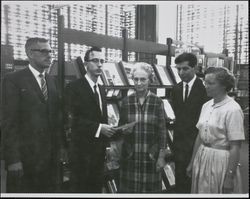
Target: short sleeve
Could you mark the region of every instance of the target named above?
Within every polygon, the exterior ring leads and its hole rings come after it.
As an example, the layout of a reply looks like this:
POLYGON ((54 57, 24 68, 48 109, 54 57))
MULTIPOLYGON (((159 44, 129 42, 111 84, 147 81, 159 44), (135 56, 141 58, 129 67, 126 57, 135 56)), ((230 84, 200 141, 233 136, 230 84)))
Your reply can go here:
POLYGON ((243 126, 244 116, 242 111, 239 106, 239 108, 234 108, 234 109, 229 111, 226 118, 226 127, 228 138, 228 140, 232 141, 235 140, 243 140, 245 139, 244 130, 244 124, 243 126))

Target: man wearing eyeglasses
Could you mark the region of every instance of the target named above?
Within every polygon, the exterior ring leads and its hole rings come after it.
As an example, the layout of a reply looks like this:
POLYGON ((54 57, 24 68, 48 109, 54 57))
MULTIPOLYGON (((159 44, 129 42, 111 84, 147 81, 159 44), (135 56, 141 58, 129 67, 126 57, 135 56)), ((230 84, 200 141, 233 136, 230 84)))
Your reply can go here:
POLYGON ((60 124, 59 100, 55 83, 53 79, 44 71, 51 65, 51 49, 47 40, 43 38, 29 38, 25 45, 25 49, 29 62, 29 66, 22 70, 8 74, 4 77, 3 84, 3 133, 4 155, 7 166, 8 175, 7 180, 7 192, 28 193, 50 193, 56 191, 59 158, 59 150, 62 146, 62 134, 59 130, 60 124))
POLYGON ((85 76, 68 84, 65 90, 66 112, 71 114, 72 118, 72 134, 70 146, 70 151, 69 155, 71 172, 71 191, 81 193, 101 193, 103 184, 105 152, 109 138, 112 137, 115 132, 107 123, 107 107, 105 97, 105 92, 103 87, 97 83, 98 78, 102 72, 103 59, 101 49, 97 47, 93 47, 87 51, 84 58, 84 63, 86 70, 85 76))

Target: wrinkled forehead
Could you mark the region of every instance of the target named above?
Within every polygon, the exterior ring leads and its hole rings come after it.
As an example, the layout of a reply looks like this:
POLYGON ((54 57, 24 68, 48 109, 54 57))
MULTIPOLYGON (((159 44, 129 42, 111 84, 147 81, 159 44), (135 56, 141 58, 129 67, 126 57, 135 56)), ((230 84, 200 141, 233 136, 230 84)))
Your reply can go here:
POLYGON ((104 55, 103 52, 95 51, 91 51, 89 55, 89 58, 90 60, 96 58, 100 59, 104 59, 104 55))

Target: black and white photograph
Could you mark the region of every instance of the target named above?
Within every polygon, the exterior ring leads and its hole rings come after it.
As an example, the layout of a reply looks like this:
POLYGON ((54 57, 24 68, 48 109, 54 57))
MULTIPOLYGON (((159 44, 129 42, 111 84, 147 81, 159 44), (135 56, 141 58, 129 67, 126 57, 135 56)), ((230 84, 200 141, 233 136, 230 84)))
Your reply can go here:
POLYGON ((1 50, 0 117, 1 143, 0 147, 1 167, 1 197, 27 198, 31 197, 54 198, 62 197, 75 198, 194 198, 249 198, 249 192, 249 5, 248 1, 66 1, 3 1, 1 3, 1 50))

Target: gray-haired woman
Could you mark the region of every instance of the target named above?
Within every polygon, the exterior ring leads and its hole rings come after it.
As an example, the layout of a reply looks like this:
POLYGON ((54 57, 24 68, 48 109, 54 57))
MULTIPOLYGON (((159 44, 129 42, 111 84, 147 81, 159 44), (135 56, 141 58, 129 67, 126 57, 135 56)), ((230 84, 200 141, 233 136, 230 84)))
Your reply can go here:
POLYGON ((166 120, 164 110, 163 101, 148 89, 152 75, 152 69, 150 65, 143 63, 137 63, 132 71, 132 76, 135 86, 135 93, 128 96, 122 101, 120 116, 120 124, 127 124, 135 121, 137 122, 131 132, 125 132, 124 141, 122 147, 120 167, 120 185, 119 192, 124 193, 160 193, 162 187, 161 174, 160 170, 165 166, 165 149, 167 148, 166 129, 166 120))
POLYGON ((226 94, 234 87, 234 78, 230 72, 226 68, 218 67, 209 67, 205 73, 205 85, 208 96, 214 98, 203 105, 198 123, 196 125, 199 130, 199 133, 196 140, 192 157, 186 172, 190 175, 192 170, 192 186, 191 193, 233 193, 236 187, 234 182, 236 175, 236 171, 239 159, 239 152, 241 141, 245 139, 243 125, 243 113, 238 103, 226 94))

